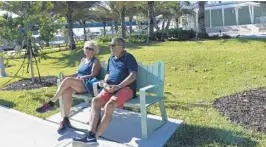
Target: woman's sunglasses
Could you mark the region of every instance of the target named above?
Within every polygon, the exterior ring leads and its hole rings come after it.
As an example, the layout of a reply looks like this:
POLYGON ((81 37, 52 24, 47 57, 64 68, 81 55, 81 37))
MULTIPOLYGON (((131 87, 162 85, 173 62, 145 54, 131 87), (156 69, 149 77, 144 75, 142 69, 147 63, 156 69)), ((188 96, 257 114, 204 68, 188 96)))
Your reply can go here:
POLYGON ((94 51, 94 49, 87 47, 84 48, 84 49, 92 51, 94 51))

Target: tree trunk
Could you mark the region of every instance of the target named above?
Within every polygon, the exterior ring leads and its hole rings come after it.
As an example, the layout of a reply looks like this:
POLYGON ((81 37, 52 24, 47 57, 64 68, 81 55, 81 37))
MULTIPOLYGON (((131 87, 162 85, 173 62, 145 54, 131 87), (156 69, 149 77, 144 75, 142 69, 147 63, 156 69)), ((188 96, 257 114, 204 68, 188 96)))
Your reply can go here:
POLYGON ((169 29, 170 24, 171 20, 172 19, 168 19, 167 22, 166 27, 164 28, 169 29))
POLYGON ((84 33, 84 42, 87 41, 86 27, 86 21, 84 20, 82 20, 82 24, 84 33))
POLYGON ((115 31, 117 35, 118 32, 118 24, 117 20, 115 22, 114 20, 115 31))
POLYGON ((158 32, 160 29, 158 25, 155 25, 155 28, 158 32))
MULTIPOLYGON (((177 18, 175 18, 176 28, 180 27, 179 26, 179 21, 178 23, 179 19, 177 18)), ((182 19, 182 18, 181 17, 181 19, 182 19)))
POLYGON ((46 40, 45 43, 45 44, 48 48, 49 44, 49 40, 46 40))
POLYGON ((124 24, 125 20, 125 8, 122 8, 121 15, 120 13, 121 25, 121 37, 124 38, 126 37, 126 30, 124 29, 126 29, 124 24))
POLYGON ((112 22, 111 29, 112 33, 112 37, 114 37, 114 24, 112 22))
POLYGON ((163 20, 162 25, 162 30, 166 29, 165 28, 165 20, 163 20))
POLYGON ((132 25, 133 16, 129 17, 130 27, 129 25, 130 36, 133 32, 132 25))
POLYGON ((159 25, 158 27, 157 21, 155 15, 153 17, 153 23, 154 27, 157 31, 160 30, 159 25))
POLYGON ((67 17, 68 28, 69 44, 69 48, 72 50, 74 50, 76 47, 73 35, 73 24, 72 13, 73 13, 70 7, 71 2, 69 1, 65 2, 67 3, 67 8, 68 6, 67 10, 66 19, 67 17))
POLYGON ((198 33, 202 34, 206 34, 205 21, 205 1, 199 1, 199 5, 198 18, 198 23, 199 31, 198 33))
POLYGON ((106 36, 106 22, 104 20, 103 25, 103 35, 106 36))
POLYGON ((149 43, 149 40, 154 38, 154 17, 155 19, 154 14, 154 1, 148 1, 148 38, 147 43, 149 43))

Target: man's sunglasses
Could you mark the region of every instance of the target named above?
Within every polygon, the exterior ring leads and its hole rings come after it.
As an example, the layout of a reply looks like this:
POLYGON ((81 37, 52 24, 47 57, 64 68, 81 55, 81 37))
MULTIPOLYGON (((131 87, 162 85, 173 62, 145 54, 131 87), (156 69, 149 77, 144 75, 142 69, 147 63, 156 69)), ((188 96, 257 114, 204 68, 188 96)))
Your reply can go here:
POLYGON ((92 51, 95 50, 93 48, 85 47, 84 49, 92 51))
POLYGON ((110 44, 109 46, 113 48, 113 47, 117 46, 121 46, 117 44, 110 44))

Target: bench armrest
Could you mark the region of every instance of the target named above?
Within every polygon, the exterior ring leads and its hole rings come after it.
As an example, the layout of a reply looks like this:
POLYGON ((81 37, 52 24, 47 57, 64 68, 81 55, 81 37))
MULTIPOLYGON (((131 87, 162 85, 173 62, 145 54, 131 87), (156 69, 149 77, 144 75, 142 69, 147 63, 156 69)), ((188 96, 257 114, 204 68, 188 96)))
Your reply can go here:
POLYGON ((147 86, 142 88, 141 87, 139 91, 140 101, 140 106, 143 110, 145 108, 146 110, 145 106, 146 108, 146 92, 151 89, 157 87, 156 85, 149 85, 147 86))
POLYGON ((140 88, 139 92, 145 92, 151 89, 156 87, 156 85, 148 85, 148 86, 141 88, 140 88))
POLYGON ((94 82, 93 85, 93 90, 94 96, 97 96, 99 92, 98 93, 98 88, 97 88, 100 82, 101 81, 97 82, 94 82))

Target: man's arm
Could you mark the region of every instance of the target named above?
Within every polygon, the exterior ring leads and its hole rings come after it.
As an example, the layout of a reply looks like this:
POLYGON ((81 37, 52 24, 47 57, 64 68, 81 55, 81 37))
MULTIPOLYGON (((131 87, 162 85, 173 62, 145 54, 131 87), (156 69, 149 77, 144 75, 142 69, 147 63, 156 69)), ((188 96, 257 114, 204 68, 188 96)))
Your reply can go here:
POLYGON ((135 56, 129 55, 127 57, 126 66, 129 73, 129 74, 121 83, 116 86, 115 85, 116 90, 118 90, 129 85, 136 80, 137 76, 138 66, 135 58, 133 57, 135 56))
POLYGON ((117 84, 118 88, 117 86, 118 89, 125 87, 129 85, 136 80, 136 75, 138 74, 134 71, 130 72, 130 74, 126 77, 128 78, 125 78, 118 86, 117 84))
POLYGON ((120 84, 116 85, 111 85, 110 89, 108 90, 111 94, 112 93, 122 88, 127 86, 128 85, 129 85, 136 80, 136 76, 137 72, 133 71, 129 73, 129 74, 120 84))
POLYGON ((109 75, 110 74, 106 74, 104 80, 104 81, 106 84, 109 76, 109 75))

